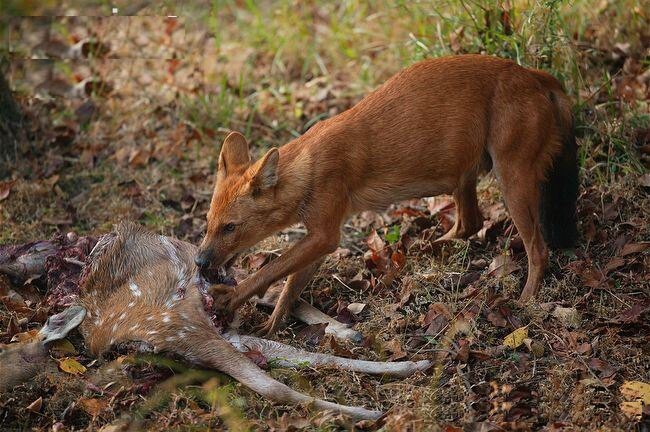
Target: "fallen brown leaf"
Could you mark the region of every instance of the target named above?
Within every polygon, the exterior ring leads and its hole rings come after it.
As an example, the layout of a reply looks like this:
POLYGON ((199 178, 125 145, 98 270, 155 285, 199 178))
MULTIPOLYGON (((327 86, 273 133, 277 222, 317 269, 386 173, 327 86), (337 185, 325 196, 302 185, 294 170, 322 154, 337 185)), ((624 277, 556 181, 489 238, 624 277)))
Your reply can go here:
POLYGON ((2 201, 8 197, 10 193, 12 188, 16 182, 16 180, 12 180, 8 181, 4 181, 0 182, 0 201, 2 201))
POLYGON ((334 336, 330 336, 329 339, 329 344, 335 355, 344 357, 349 358, 356 358, 356 357, 350 350, 346 349, 340 345, 334 336))
POLYGON ((387 360, 394 361, 406 357, 407 353, 403 350, 402 345, 397 339, 392 339, 383 346, 384 350, 388 351, 388 352, 392 353, 387 360))
POLYGON ((24 299, 20 294, 13 290, 10 290, 8 294, 0 299, 6 308, 7 310, 20 313, 28 313, 31 311, 27 305, 24 299))
POLYGON ((646 312, 650 311, 650 301, 646 301, 635 304, 629 308, 623 311, 615 317, 609 322, 613 323, 622 324, 628 324, 639 323, 646 312))
POLYGON ((43 403, 42 397, 40 397, 34 401, 27 406, 26 410, 31 412, 36 413, 40 412, 42 407, 42 401, 43 403))
POLYGON ((639 242, 641 243, 636 243, 626 244, 622 249, 620 253, 620 255, 624 257, 625 256, 633 254, 642 252, 650 248, 650 242, 639 242))
POLYGON ((367 239, 366 242, 371 251, 375 252, 375 253, 380 251, 384 249, 385 245, 384 241, 381 239, 376 230, 373 230, 367 239))
POLYGON ((506 327, 507 325, 507 321, 499 311, 491 311, 490 313, 489 311, 487 318, 489 322, 490 322, 497 327, 506 327))
POLYGON ((303 417, 292 417, 286 412, 277 420, 270 419, 266 421, 267 426, 268 424, 270 432, 292 432, 304 429, 310 426, 310 419, 303 417))
POLYGON ((102 399, 92 398, 81 398, 78 403, 85 412, 93 417, 97 417, 108 405, 108 403, 102 399))
POLYGON ((336 313, 336 320, 342 323, 347 324, 352 324, 358 321, 358 317, 354 314, 352 312, 348 307, 345 301, 338 300, 338 303, 336 313))
POLYGON ((543 345, 540 343, 531 339, 532 338, 526 338, 525 340, 524 338, 524 343, 528 349, 534 356, 535 358, 539 358, 543 356, 545 350, 543 345))
POLYGON ((252 361, 259 367, 263 369, 267 369, 268 367, 268 361, 266 357, 258 350, 249 350, 245 352, 244 351, 244 355, 250 359, 252 361))
POLYGON ((425 335, 433 336, 437 335, 447 327, 451 318, 451 314, 447 308, 443 303, 434 303, 429 306, 429 308, 423 319, 423 327, 426 327, 425 335))
POLYGON ((606 264, 605 269, 605 274, 608 274, 615 270, 616 270, 626 265, 626 260, 620 257, 614 257, 606 264))
POLYGON ((325 329, 329 323, 319 323, 317 324, 309 325, 299 331, 296 337, 305 341, 309 345, 315 346, 319 344, 325 334, 325 329))
POLYGON ((588 364, 591 369, 597 370, 601 372, 600 377, 605 378, 611 377, 617 370, 607 362, 601 359, 597 358, 591 358, 588 364))
POLYGON ((504 277, 520 269, 520 268, 514 261, 510 255, 503 255, 503 254, 494 258, 488 268, 488 275, 495 275, 499 277, 504 277))

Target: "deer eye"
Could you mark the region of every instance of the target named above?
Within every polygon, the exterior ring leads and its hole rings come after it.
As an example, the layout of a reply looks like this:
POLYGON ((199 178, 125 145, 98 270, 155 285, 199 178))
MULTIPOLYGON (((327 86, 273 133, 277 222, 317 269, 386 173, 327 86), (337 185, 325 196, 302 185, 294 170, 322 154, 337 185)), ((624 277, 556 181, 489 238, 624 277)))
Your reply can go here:
POLYGON ((224 234, 228 234, 234 232, 236 225, 233 223, 228 223, 224 225, 223 224, 222 231, 224 234))

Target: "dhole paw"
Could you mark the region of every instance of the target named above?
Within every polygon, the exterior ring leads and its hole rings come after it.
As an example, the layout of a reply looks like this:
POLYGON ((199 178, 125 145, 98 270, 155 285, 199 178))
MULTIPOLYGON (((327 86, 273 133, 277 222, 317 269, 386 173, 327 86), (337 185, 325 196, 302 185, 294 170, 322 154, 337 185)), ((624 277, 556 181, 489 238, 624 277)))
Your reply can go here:
POLYGON ((235 287, 229 285, 223 284, 213 284, 215 285, 211 285, 208 289, 209 294, 213 296, 214 297, 227 295, 234 291, 235 291, 235 287))
POLYGON ((221 284, 217 284, 212 286, 208 290, 208 292, 213 299, 215 307, 220 310, 231 311, 230 305, 234 296, 236 295, 235 288, 227 285, 221 284))
POLYGON ((532 293, 524 291, 516 302, 517 306, 521 307, 525 307, 531 304, 535 299, 535 293, 532 293))
POLYGON ((221 284, 211 286, 209 291, 213 298, 216 307, 227 312, 234 312, 248 300, 252 295, 251 290, 246 288, 246 285, 243 283, 237 286, 232 286, 221 284))
POLYGON ((276 332, 281 320, 277 320, 272 317, 270 317, 265 323, 259 326, 254 329, 255 334, 260 337, 268 337, 273 336, 276 332))
POLYGON ((238 290, 233 290, 220 298, 222 300, 226 310, 230 312, 234 312, 247 301, 251 297, 245 294, 238 290))

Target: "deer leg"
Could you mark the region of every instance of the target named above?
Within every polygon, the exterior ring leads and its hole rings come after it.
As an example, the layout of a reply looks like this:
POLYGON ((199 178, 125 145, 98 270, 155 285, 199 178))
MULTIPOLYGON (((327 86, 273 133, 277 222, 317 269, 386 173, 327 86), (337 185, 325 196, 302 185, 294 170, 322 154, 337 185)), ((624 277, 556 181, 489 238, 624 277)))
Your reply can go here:
POLYGON ((20 281, 26 280, 32 277, 39 277, 45 273, 45 262, 48 257, 55 254, 61 250, 62 246, 58 245, 51 241, 41 241, 37 242, 17 245, 6 245, 0 246, 0 273, 6 274, 20 281))
POLYGON ((231 344, 220 336, 211 331, 215 337, 205 337, 209 326, 196 333, 196 339, 201 338, 202 342, 188 347, 188 353, 205 366, 217 369, 229 375, 247 387, 270 400, 281 403, 300 404, 312 404, 316 409, 327 410, 343 413, 357 419, 377 419, 383 414, 379 411, 374 411, 359 407, 342 405, 326 401, 300 393, 274 379, 262 370, 243 354, 235 349, 231 344))
POLYGON ((309 352, 278 342, 251 336, 239 335, 230 335, 228 341, 241 351, 247 351, 253 349, 260 351, 267 359, 271 359, 279 363, 283 367, 295 367, 306 363, 311 366, 319 366, 332 367, 352 371, 378 375, 386 375, 400 377, 407 377, 418 371, 423 371, 431 367, 432 361, 424 360, 416 362, 411 361, 395 362, 379 362, 351 359, 326 354, 309 352))
MULTIPOLYGON (((363 335, 359 332, 354 330, 347 324, 342 323, 321 311, 306 301, 299 298, 295 303, 293 308, 290 313, 297 319, 309 325, 314 324, 325 323, 329 324, 325 328, 325 334, 331 334, 340 339, 349 340, 359 344, 363 339, 363 335)), ((280 290, 269 290, 263 298, 256 301, 256 304, 268 307, 275 307, 280 290)))

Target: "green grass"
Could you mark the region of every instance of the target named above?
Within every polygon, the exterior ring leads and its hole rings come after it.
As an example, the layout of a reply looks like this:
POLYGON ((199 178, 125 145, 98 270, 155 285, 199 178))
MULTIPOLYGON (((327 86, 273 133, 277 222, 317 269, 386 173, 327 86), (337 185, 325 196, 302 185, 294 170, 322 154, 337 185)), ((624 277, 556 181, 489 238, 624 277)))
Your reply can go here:
POLYGON ((396 2, 391 8, 372 1, 317 2, 312 5, 299 4, 286 0, 265 2, 214 0, 205 21, 215 34, 215 44, 223 62, 228 63, 232 51, 252 47, 252 51, 241 65, 235 81, 230 83, 222 77, 215 97, 202 96, 188 104, 188 116, 200 124, 239 130, 259 139, 261 146, 280 145, 330 114, 313 112, 296 95, 312 80, 319 78, 329 82, 342 72, 349 77, 343 94, 358 99, 398 70, 422 59, 458 53, 481 53, 510 58, 522 65, 547 70, 561 81, 579 107, 585 96, 600 86, 611 87, 611 78, 608 73, 587 77, 584 57, 597 47, 577 49, 591 23, 606 18, 626 22, 627 33, 620 40, 630 40, 633 46, 640 44, 640 36, 644 23, 633 0, 625 0, 595 6, 589 1, 534 0, 514 1, 510 9, 505 9, 501 1, 448 0, 434 3, 396 2), (260 116, 268 126, 268 130, 254 130, 252 118, 260 116), (255 73, 260 62, 270 64, 262 77, 255 73))

